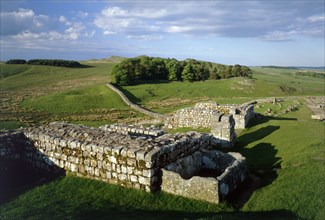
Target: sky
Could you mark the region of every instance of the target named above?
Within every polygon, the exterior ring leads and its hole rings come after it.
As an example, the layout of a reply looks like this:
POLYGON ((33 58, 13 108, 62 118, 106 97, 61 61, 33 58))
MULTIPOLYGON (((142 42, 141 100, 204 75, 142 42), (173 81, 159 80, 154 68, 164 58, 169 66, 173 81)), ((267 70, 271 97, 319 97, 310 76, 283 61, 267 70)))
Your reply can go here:
POLYGON ((259 0, 255 1, 245 0, 210 1, 171 1, 157 0, 113 1, 95 0, 91 1, 37 0, 1 0, 1 17, 0 60, 4 61, 15 58, 30 59, 38 58, 79 60, 98 59, 116 56, 133 57, 143 55, 181 59, 191 58, 226 64, 238 64, 252 66, 270 65, 285 66, 325 66, 325 45, 324 41, 325 17, 325 0, 259 0))

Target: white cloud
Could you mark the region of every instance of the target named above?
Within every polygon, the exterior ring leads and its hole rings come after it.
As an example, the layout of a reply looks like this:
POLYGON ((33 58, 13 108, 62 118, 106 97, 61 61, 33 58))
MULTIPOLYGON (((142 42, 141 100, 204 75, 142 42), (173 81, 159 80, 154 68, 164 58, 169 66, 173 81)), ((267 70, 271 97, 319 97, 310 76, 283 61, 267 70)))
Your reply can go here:
POLYGON ((1 15, 6 16, 14 17, 16 19, 20 19, 33 18, 35 15, 34 11, 29 9, 27 9, 19 8, 18 11, 10 12, 1 12, 1 15))
POLYGON ((45 15, 40 14, 40 15, 35 14, 34 10, 21 8, 16 11, 8 12, 1 12, 0 14, 1 28, 1 35, 11 35, 16 34, 22 31, 29 30, 39 30, 45 26, 46 26, 49 21, 49 17, 45 15))
POLYGON ((314 15, 309 17, 308 16, 308 21, 313 22, 325 22, 325 16, 323 15, 314 15))
POLYGON ((191 1, 177 1, 172 4, 166 4, 166 2, 145 2, 140 1, 135 3, 125 2, 122 3, 114 2, 97 14, 93 22, 98 28, 102 29, 104 35, 108 35, 112 33, 119 34, 134 38, 150 35, 157 36, 162 36, 168 34, 183 34, 202 37, 213 36, 256 38, 267 40, 275 39, 279 40, 294 39, 299 35, 317 36, 321 37, 317 30, 324 30, 324 15, 320 14, 311 14, 321 10, 320 3, 315 2, 309 3, 291 1, 287 1, 280 4, 267 1, 191 1))
POLYGON ((36 40, 54 40, 63 39, 64 37, 63 35, 55 31, 52 31, 48 33, 43 32, 39 33, 34 33, 28 30, 23 32, 22 32, 14 36, 12 36, 12 38, 18 40, 16 41, 25 42, 36 40))
POLYGON ((73 23, 72 26, 65 30, 65 38, 74 40, 78 39, 80 35, 81 35, 83 30, 86 28, 82 23, 78 22, 77 23, 73 23))
POLYGON ((106 31, 103 32, 103 35, 113 35, 118 33, 114 32, 106 30, 106 31))
POLYGON ((62 23, 68 22, 67 21, 66 17, 61 15, 59 18, 59 21, 62 23))
POLYGON ((77 16, 83 19, 87 18, 89 14, 88 12, 78 11, 77 14, 77 16))
POLYGON ((93 31, 89 32, 87 32, 83 35, 86 37, 90 38, 94 36, 96 32, 94 29, 93 31))

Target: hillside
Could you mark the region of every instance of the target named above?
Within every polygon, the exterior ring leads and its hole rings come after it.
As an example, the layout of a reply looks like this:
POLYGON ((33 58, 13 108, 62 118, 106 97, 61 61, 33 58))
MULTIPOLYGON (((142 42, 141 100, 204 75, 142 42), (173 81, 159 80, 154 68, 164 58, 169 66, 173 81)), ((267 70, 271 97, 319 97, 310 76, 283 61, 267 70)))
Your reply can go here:
MULTIPOLYGON (((110 122, 123 121, 129 121, 128 115, 133 115, 132 120, 141 120, 143 116, 127 108, 117 96, 104 86, 106 82, 110 80, 110 73, 113 63, 93 63, 87 62, 87 68, 71 68, 44 66, 1 64, 1 79, 0 83, 1 99, 1 110, 0 115, 1 127, 14 127, 36 123, 42 123, 46 121, 60 120, 84 123, 94 125, 98 125, 110 122), (134 116, 141 117, 138 119, 134 118, 134 116)), ((324 87, 324 81, 315 76, 297 74, 297 69, 263 68, 257 67, 253 69, 253 78, 236 78, 217 80, 209 80, 190 83, 186 82, 177 82, 151 81, 145 84, 122 87, 126 95, 133 101, 155 111, 163 113, 191 105, 200 100, 213 100, 222 103, 240 103, 256 98, 274 96, 292 96, 323 95, 324 87)))
POLYGON ((81 61, 84 63, 119 63, 124 60, 127 59, 127 58, 119 56, 111 56, 107 58, 97 59, 93 59, 81 61))
MULTIPOLYGON (((246 130, 237 130, 238 137, 234 151, 242 153, 247 159, 251 172, 260 178, 262 186, 254 192, 246 204, 238 205, 244 201, 234 200, 230 203, 226 202, 216 205, 185 199, 161 193, 153 195, 109 185, 95 181, 69 176, 35 188, 16 197, 12 201, 1 206, 1 212, 10 219, 31 217, 38 219, 52 217, 59 218, 58 209, 67 218, 77 218, 90 216, 100 218, 110 215, 119 218, 132 218, 137 215, 151 219, 156 218, 156 213, 160 211, 162 219, 171 215, 181 218, 200 217, 215 219, 259 219, 263 218, 290 219, 300 218, 307 219, 323 219, 325 215, 325 189, 324 150, 323 152, 325 127, 323 122, 310 119, 311 112, 306 106, 304 97, 324 95, 325 83, 319 76, 323 72, 308 70, 311 74, 300 74, 300 70, 284 68, 263 67, 254 67, 252 79, 239 77, 228 79, 193 82, 181 82, 151 81, 144 84, 120 87, 132 101, 157 112, 168 113, 200 101, 214 100, 220 103, 242 103, 253 99, 271 97, 286 97, 285 102, 258 104, 255 110, 262 114, 271 114, 271 116, 253 121, 246 130)), ((131 123, 148 118, 125 105, 117 94, 108 89, 105 85, 110 79, 110 73, 113 63, 87 62, 87 68, 71 68, 44 66, 0 64, 1 70, 0 92, 1 104, 0 119, 2 128, 16 128, 21 126, 36 125, 54 121, 65 121, 95 126, 118 122, 131 123)))

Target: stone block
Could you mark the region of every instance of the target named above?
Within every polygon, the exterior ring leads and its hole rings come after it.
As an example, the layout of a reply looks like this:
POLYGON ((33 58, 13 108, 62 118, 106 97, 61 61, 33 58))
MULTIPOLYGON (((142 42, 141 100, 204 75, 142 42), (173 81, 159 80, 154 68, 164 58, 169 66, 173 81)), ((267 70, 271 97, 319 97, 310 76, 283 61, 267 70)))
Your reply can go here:
POLYGON ((150 178, 148 178, 140 176, 138 179, 139 179, 139 183, 143 185, 149 186, 150 184, 150 178))

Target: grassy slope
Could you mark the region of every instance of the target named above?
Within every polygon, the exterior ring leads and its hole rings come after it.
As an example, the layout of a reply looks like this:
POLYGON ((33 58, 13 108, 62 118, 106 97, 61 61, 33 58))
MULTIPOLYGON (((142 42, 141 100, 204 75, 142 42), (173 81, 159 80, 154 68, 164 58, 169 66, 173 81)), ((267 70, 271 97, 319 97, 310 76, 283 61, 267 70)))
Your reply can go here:
MULTIPOLYGON (((270 68, 254 68, 254 79, 252 80, 244 78, 233 78, 225 80, 211 81, 188 83, 175 82, 169 83, 154 83, 122 87, 129 92, 129 96, 132 100, 142 104, 150 108, 151 107, 150 103, 153 101, 159 101, 171 99, 191 99, 199 97, 205 97, 209 99, 215 100, 221 103, 242 103, 257 97, 284 96, 317 95, 324 95, 324 80, 319 78, 293 75, 295 70, 291 70, 270 68)), ((153 109, 160 112, 169 112, 181 107, 177 102, 175 105, 171 107, 160 109, 153 109)))
POLYGON ((245 211, 257 211, 280 210, 282 209, 289 210, 302 218, 309 219, 325 219, 325 162, 324 139, 325 127, 324 122, 314 121, 309 118, 311 113, 304 105, 299 111, 284 115, 282 118, 276 118, 264 123, 253 126, 242 133, 238 139, 238 146, 237 150, 247 157, 249 164, 253 170, 266 169, 278 169, 277 172, 278 177, 269 185, 255 192, 243 209, 245 211))
MULTIPOLYGON (((50 118, 58 120, 66 120, 59 115, 69 116, 69 114, 74 116, 81 113, 86 114, 88 110, 115 109, 124 110, 128 109, 117 95, 104 86, 109 79, 109 72, 114 63, 86 63, 90 67, 78 68, 70 68, 46 66, 18 65, 12 65, 0 64, 1 74, 8 76, 0 80, 1 106, 1 115, 0 128, 13 128, 25 125, 14 118, 25 118, 32 117, 36 123, 42 120, 54 120, 50 118)), ((83 119, 85 124, 98 125, 103 124, 93 119, 89 120, 83 119)))
POLYGON ((10 75, 2 80, 1 78, 0 86, 1 90, 16 90, 34 88, 48 86, 52 86, 60 82, 78 80, 89 80, 98 82, 101 80, 109 81, 109 74, 112 63, 102 63, 94 65, 88 64, 91 66, 87 68, 75 68, 55 67, 51 66, 31 65, 16 65, 0 64, 0 68, 4 75, 10 75))
POLYGON ((108 215, 114 218, 159 218, 163 219, 172 217, 176 219, 185 218, 240 219, 259 219, 267 217, 278 219, 285 219, 297 216, 304 219, 323 219, 325 215, 325 171, 324 162, 325 158, 324 149, 324 123, 309 119, 310 112, 305 106, 301 106, 299 111, 289 113, 278 118, 262 121, 256 121, 247 129, 242 131, 237 140, 235 151, 241 152, 247 159, 252 171, 256 173, 260 170, 269 171, 276 167, 277 178, 270 181, 265 181, 265 186, 256 191, 239 213, 226 204, 216 205, 184 199, 162 193, 152 195, 139 191, 126 189, 116 186, 112 186, 99 182, 69 176, 31 190, 9 203, 2 206, 2 213, 10 219, 31 217, 37 219, 52 217, 58 218, 62 217, 69 218, 103 218, 108 215))
POLYGON ((73 90, 55 94, 51 94, 46 96, 41 97, 36 100, 30 99, 24 102, 22 106, 29 108, 34 108, 43 111, 51 113, 81 113, 92 109, 109 108, 107 109, 117 108, 122 110, 128 107, 122 102, 117 94, 104 85, 99 85, 97 86, 90 86, 85 88, 73 90))
MULTIPOLYGON (((238 215, 249 218, 254 217, 258 219, 265 215, 275 215, 280 209, 306 219, 325 219, 325 204, 324 135, 324 123, 310 120, 310 111, 305 107, 301 107, 299 111, 283 115, 284 118, 275 118, 252 126, 241 133, 238 139, 236 149, 247 157, 250 166, 257 174, 259 170, 268 170, 281 167, 277 172, 278 177, 254 193, 251 198, 242 209, 246 213, 232 214, 235 220, 238 215)), ((31 190, 12 202, 1 207, 1 213, 10 218, 31 216, 40 219, 47 217, 86 217, 93 216, 134 217, 143 215, 147 217, 156 218, 158 209, 162 220, 171 214, 180 218, 201 217, 230 217, 223 212, 234 211, 228 205, 214 206, 181 199, 163 194, 153 195, 106 185, 102 183, 71 177, 67 177, 61 180, 31 190), (223 214, 215 216, 215 211, 223 214)), ((239 102, 249 100, 254 97, 301 95, 324 95, 324 81, 319 78, 298 76, 292 75, 292 70, 256 68, 254 72, 255 81, 248 86, 242 84, 243 78, 226 80, 191 83, 159 83, 125 87, 130 97, 139 102, 149 106, 151 101, 162 102, 171 98, 190 99, 205 96, 223 102, 239 102)), ((23 104, 54 114, 67 111, 73 112, 80 111, 84 108, 100 108, 114 105, 124 108, 117 98, 112 98, 112 103, 103 101, 108 97, 112 97, 103 85, 107 80, 107 71, 112 64, 95 64, 93 68, 72 69, 52 67, 33 66, 19 73, 12 71, 11 76, 1 80, 0 85, 2 91, 35 91, 31 89, 48 89, 52 86, 60 86, 61 82, 74 83, 81 83, 69 87, 53 94, 47 94, 40 97, 31 97, 23 104), (92 105, 93 99, 98 100, 97 104, 92 105), (92 83, 86 85, 81 84, 85 81, 92 83)), ((181 107, 177 102, 160 111, 168 111, 181 107)), ((9 121, 7 126, 14 126, 15 122, 9 121)))

